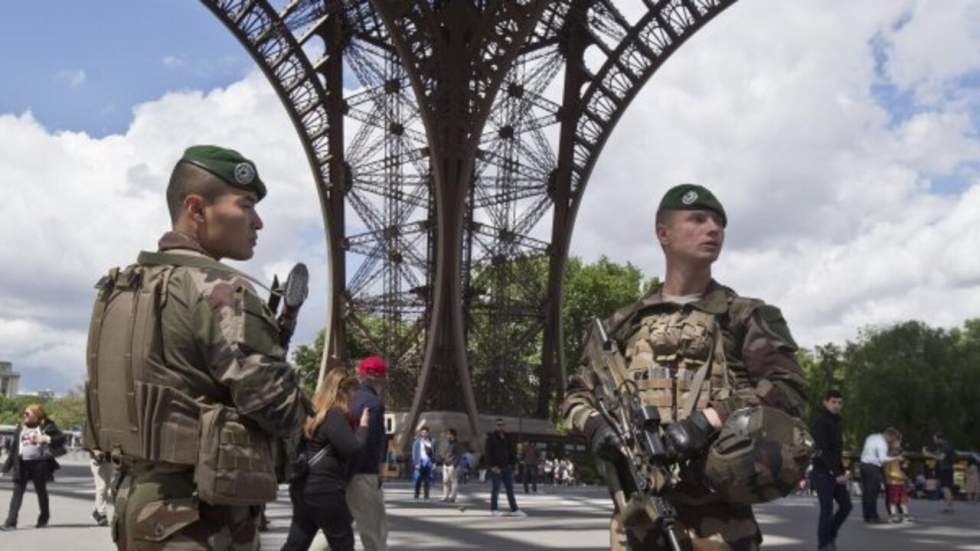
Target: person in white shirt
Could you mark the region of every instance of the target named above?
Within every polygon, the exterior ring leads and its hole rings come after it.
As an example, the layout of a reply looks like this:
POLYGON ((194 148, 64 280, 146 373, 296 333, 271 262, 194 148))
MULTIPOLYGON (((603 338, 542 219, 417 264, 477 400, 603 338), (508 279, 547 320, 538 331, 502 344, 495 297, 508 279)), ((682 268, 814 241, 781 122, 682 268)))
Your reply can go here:
POLYGON ((889 427, 882 433, 872 433, 865 440, 860 460, 863 516, 866 523, 884 523, 885 521, 879 517, 877 510, 877 502, 883 478, 882 471, 882 465, 887 461, 897 459, 888 455, 889 447, 898 439, 899 434, 896 429, 889 427))

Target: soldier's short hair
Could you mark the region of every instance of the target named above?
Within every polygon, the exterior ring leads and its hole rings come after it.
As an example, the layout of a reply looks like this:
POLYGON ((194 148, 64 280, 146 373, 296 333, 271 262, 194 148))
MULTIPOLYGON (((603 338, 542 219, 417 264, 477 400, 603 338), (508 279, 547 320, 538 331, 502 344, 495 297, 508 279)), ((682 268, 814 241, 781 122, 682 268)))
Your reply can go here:
POLYGON ((843 397, 842 393, 836 389, 831 389, 826 392, 824 397, 824 401, 827 401, 831 399, 842 399, 843 397))
POLYGON ((665 225, 669 225, 677 211, 668 209, 660 209, 656 211, 655 220, 655 226, 665 225))
POLYGON ((176 223, 183 209, 183 203, 188 195, 195 194, 201 196, 207 204, 212 204, 228 187, 223 181, 206 170, 187 162, 179 161, 174 168, 170 178, 166 192, 166 200, 172 223, 176 223))

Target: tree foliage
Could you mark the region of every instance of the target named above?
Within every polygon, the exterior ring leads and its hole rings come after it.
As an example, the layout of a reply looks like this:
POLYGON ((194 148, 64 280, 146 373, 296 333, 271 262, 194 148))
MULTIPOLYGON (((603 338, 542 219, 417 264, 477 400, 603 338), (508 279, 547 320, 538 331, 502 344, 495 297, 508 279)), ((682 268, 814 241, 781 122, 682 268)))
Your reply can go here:
POLYGON ((623 265, 611 261, 603 255, 595 263, 585 264, 577 257, 569 258, 565 275, 562 309, 563 327, 563 351, 566 372, 571 373, 576 368, 583 350, 584 342, 589 323, 594 318, 604 319, 617 310, 636 302, 658 282, 657 277, 645 281, 642 272, 630 263, 623 265))
POLYGON ((36 396, 24 395, 8 398, 0 396, 0 424, 15 425, 20 422, 21 414, 28 405, 37 403, 43 407, 50 418, 62 429, 80 429, 86 418, 84 392, 80 389, 75 389, 64 396, 52 399, 41 399, 36 396))
POLYGON ((841 389, 844 394, 844 412, 845 447, 859 448, 865 436, 891 426, 903 433, 907 449, 931 444, 930 437, 934 431, 943 431, 957 447, 971 449, 980 441, 980 403, 977 399, 980 386, 980 320, 968 320, 962 329, 949 330, 931 327, 919 321, 909 321, 882 328, 869 328, 862 331, 857 340, 843 346, 829 345, 801 353, 801 361, 810 384, 811 415, 819 411, 825 390, 832 387, 841 389))

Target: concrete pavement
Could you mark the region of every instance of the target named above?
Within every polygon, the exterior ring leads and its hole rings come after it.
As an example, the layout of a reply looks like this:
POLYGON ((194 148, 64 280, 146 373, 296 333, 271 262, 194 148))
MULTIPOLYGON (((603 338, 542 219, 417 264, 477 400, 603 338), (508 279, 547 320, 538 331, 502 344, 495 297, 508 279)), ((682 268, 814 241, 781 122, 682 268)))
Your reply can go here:
MULTIPOLYGON (((518 492, 518 503, 528 514, 527 518, 492 517, 488 510, 489 484, 472 483, 462 486, 460 508, 435 502, 416 502, 408 485, 402 482, 386 484, 386 497, 391 532, 388 544, 391 550, 418 549, 445 551, 467 549, 522 550, 545 550, 556 549, 590 551, 608 549, 607 523, 610 506, 604 490, 593 487, 562 488, 540 487, 541 493, 528 496, 518 492)), ((50 486, 52 519, 48 529, 33 528, 38 510, 33 488, 29 487, 20 515, 20 530, 0 534, 0 551, 64 550, 79 551, 112 549, 109 530, 95 525, 91 518, 93 484, 83 456, 75 456, 63 461, 55 483, 50 486)), ((918 520, 912 524, 867 526, 860 519, 860 503, 855 499, 855 510, 839 535, 838 548, 842 551, 916 551, 930 549, 980 551, 980 507, 959 503, 954 514, 942 514, 940 503, 912 500, 911 507, 918 520)), ((814 497, 793 497, 757 507, 757 515, 765 536, 764 549, 799 551, 815 549, 817 505, 814 497)), ((262 536, 262 549, 278 549, 285 539, 291 514, 284 487, 278 501, 269 505, 268 514, 272 522, 271 530, 262 536)), ((8 477, 0 480, 0 514, 6 514, 12 486, 8 477)), ((436 484, 432 496, 438 498, 440 489, 436 484)))

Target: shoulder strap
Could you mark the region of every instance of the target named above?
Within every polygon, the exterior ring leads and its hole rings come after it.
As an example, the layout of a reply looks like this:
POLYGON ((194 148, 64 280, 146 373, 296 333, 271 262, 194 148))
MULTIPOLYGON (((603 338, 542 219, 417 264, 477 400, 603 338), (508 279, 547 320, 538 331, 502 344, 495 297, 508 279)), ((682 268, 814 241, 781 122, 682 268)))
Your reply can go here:
POLYGON ((143 265, 173 265, 187 267, 192 267, 220 271, 240 276, 254 283, 265 290, 271 290, 264 284, 255 278, 236 269, 208 257, 177 254, 162 252, 154 252, 142 251, 138 257, 138 262, 143 265))
MULTIPOLYGON (((719 347, 723 346, 721 340, 721 334, 717 320, 711 319, 712 334, 711 345, 708 358, 705 363, 698 369, 693 378, 685 404, 683 404, 680 418, 685 418, 691 415, 693 412, 716 357, 719 352, 719 347)), ((722 349, 720 354, 725 354, 722 349)))
POLYGON ((308 461, 308 465, 311 467, 315 466, 326 454, 328 450, 328 446, 325 446, 320 450, 312 457, 308 461))

